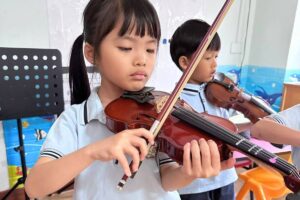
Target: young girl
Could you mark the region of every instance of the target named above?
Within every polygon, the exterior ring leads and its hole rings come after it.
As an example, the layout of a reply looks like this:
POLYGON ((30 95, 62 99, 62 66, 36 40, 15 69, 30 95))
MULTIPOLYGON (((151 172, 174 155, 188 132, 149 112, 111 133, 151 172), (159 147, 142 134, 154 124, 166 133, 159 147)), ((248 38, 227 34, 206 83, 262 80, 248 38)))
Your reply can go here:
MULTIPOLYGON (((229 112, 225 109, 217 107, 208 102, 204 93, 205 86, 208 81, 212 80, 217 70, 217 59, 221 46, 221 42, 217 33, 213 38, 207 49, 181 94, 181 98, 194 108, 198 112, 206 112, 209 114, 225 118, 229 118, 229 112)), ((186 69, 191 61, 191 57, 196 50, 198 46, 205 36, 211 26, 202 20, 188 20, 176 29, 172 37, 170 45, 170 51, 172 59, 179 69, 183 71, 186 69)), ((198 199, 219 200, 234 200, 234 183, 237 179, 237 175, 234 168, 233 168, 222 171, 218 176, 205 179, 201 178, 194 181, 189 185, 179 190, 182 200, 194 200, 198 199)))
MULTIPOLYGON (((153 144, 154 140, 153 135, 147 130, 142 128, 125 130, 115 134, 108 130, 105 124, 104 108, 112 101, 120 97, 124 91, 138 91, 143 89, 152 72, 155 62, 160 36, 160 25, 155 9, 147 0, 90 0, 84 12, 84 27, 83 34, 79 36, 73 45, 70 68, 70 80, 72 92, 72 106, 60 115, 51 129, 41 151, 41 156, 31 171, 26 181, 25 188, 30 197, 41 197, 54 192, 75 178, 74 193, 74 199, 169 199, 179 199, 179 195, 175 190, 188 184, 196 178, 217 175, 221 167, 219 154, 216 144, 212 141, 199 140, 188 143, 184 146, 183 165, 181 166, 173 162, 162 162, 169 159, 167 155, 162 153, 157 154, 162 163, 159 170, 154 158, 144 159, 148 151, 146 141, 153 144), (90 91, 84 62, 83 53, 87 60, 95 66, 101 75, 101 86, 90 91), (136 176, 127 183, 122 191, 117 191, 117 184, 124 173, 129 176, 137 170, 140 160, 144 160, 136 176), (133 165, 131 170, 128 163, 132 159, 133 165)), ((223 166, 232 166, 232 161, 228 161, 223 166)))
POLYGON ((300 169, 300 103, 286 110, 284 110, 276 114, 273 114, 261 120, 254 124, 251 128, 251 135, 257 138, 280 144, 287 144, 292 145, 292 158, 293 162, 298 169, 300 169))

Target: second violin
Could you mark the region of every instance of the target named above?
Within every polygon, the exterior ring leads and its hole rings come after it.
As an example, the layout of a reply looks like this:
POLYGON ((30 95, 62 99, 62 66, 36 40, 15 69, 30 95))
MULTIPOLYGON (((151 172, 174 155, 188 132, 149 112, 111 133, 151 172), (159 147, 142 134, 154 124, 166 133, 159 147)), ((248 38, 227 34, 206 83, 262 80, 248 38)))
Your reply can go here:
POLYGON ((227 109, 231 108, 238 111, 242 112, 252 123, 256 123, 259 119, 271 114, 276 113, 264 100, 256 96, 249 94, 238 88, 234 82, 229 78, 222 73, 217 73, 212 81, 208 82, 208 83, 205 89, 205 93, 208 100, 213 104, 219 107, 222 107, 227 109))

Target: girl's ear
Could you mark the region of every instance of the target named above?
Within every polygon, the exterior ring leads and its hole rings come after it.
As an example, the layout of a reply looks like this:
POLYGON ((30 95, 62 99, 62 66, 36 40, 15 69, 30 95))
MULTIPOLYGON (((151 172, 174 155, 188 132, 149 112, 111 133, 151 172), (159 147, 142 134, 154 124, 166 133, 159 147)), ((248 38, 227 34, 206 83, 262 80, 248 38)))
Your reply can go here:
POLYGON ((180 56, 179 59, 179 64, 183 71, 185 71, 188 66, 189 62, 189 59, 185 56, 180 56))
POLYGON ((94 47, 88 43, 85 43, 84 46, 84 55, 88 62, 92 64, 94 64, 94 47))

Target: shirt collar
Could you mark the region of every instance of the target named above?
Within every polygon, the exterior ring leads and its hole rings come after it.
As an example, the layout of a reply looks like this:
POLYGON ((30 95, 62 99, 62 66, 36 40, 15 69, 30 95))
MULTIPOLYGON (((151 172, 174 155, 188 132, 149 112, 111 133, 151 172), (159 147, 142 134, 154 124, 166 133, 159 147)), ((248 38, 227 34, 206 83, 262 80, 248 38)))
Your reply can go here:
POLYGON ((88 99, 84 102, 82 104, 82 124, 85 125, 91 121, 93 120, 97 120, 100 122, 104 124, 106 123, 106 119, 103 106, 97 93, 99 88, 100 87, 97 87, 92 90, 90 95, 88 99))
POLYGON ((206 85, 206 83, 199 84, 187 83, 185 87, 182 92, 187 94, 194 95, 198 95, 198 93, 202 91, 202 89, 203 91, 206 85))

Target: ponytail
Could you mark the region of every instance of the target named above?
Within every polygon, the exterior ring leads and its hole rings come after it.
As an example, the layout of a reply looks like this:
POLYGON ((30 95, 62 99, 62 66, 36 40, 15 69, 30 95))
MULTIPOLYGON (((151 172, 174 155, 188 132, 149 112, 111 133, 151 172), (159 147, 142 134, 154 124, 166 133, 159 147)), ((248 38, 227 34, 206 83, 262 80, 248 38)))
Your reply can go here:
POLYGON ((69 82, 71 97, 71 105, 74 104, 79 104, 86 100, 89 96, 91 92, 89 82, 87 71, 84 59, 83 52, 83 34, 79 35, 81 36, 78 36, 73 45, 71 53, 69 71, 69 82))

